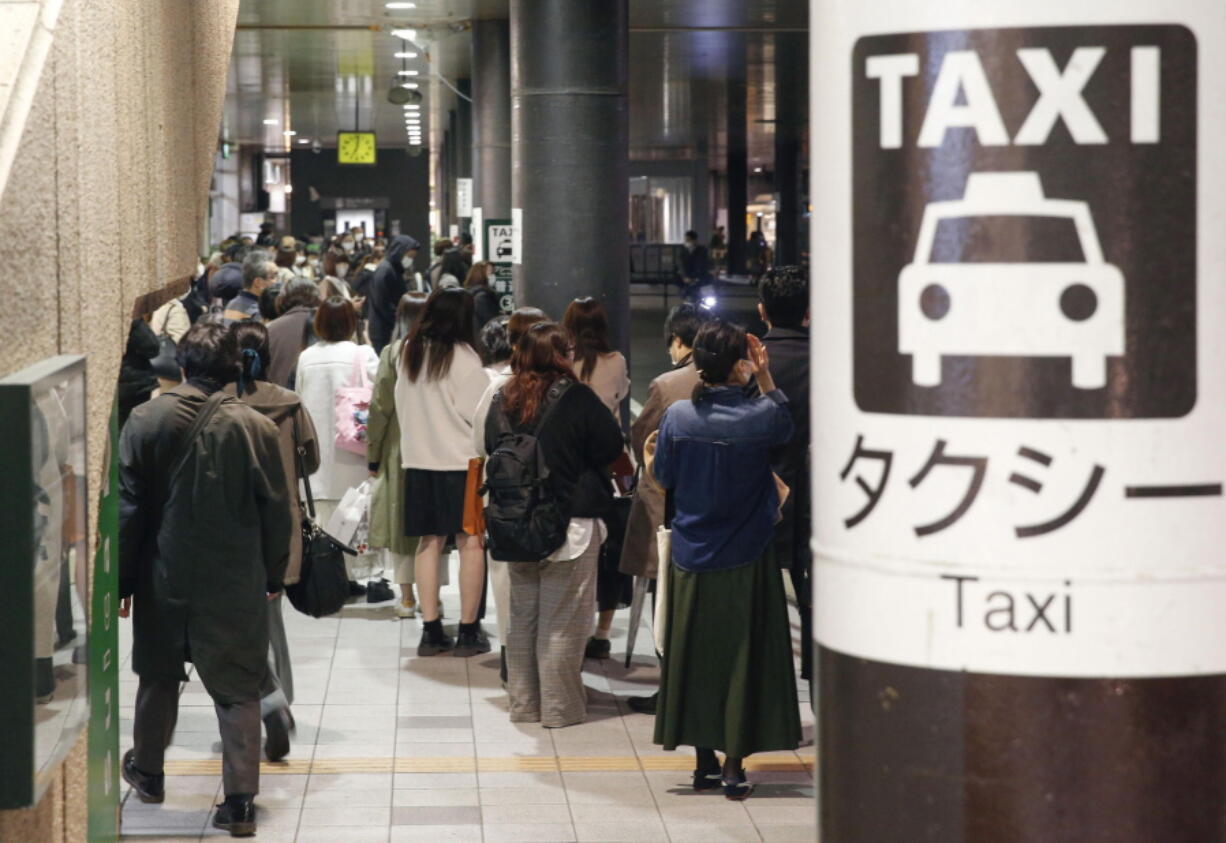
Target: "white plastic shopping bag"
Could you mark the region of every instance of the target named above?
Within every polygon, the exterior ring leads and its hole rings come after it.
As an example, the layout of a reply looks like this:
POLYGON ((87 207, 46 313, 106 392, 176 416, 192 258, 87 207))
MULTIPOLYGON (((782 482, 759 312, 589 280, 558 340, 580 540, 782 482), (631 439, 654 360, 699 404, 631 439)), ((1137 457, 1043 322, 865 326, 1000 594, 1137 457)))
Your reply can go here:
POLYGON ((659 561, 656 585, 656 601, 653 622, 653 631, 656 648, 661 654, 665 652, 665 643, 667 639, 668 601, 668 581, 671 564, 671 530, 662 526, 658 528, 656 537, 659 561))
POLYGON ((326 532, 338 540, 362 553, 366 551, 368 543, 369 521, 369 510, 371 498, 371 482, 368 480, 346 491, 325 527, 326 532))

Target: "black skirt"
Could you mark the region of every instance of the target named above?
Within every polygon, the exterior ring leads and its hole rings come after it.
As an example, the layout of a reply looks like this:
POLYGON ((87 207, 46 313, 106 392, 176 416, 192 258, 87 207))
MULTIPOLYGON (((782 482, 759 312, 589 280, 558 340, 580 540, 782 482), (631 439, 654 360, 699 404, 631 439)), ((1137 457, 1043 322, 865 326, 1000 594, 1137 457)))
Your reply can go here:
POLYGON ((417 469, 406 469, 404 473, 404 529, 406 537, 437 536, 450 536, 462 532, 464 502, 467 471, 436 471, 417 469))

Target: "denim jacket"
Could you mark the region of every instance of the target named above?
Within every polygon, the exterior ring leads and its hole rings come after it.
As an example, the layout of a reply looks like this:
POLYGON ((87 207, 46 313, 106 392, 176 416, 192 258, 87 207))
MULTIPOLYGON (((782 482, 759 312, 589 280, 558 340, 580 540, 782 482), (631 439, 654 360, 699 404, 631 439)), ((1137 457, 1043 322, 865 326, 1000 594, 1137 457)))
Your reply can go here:
POLYGON ((653 473, 661 485, 672 492, 674 512, 672 524, 672 558, 677 567, 689 571, 712 571, 740 567, 756 561, 770 543, 779 506, 778 493, 771 474, 770 450, 789 441, 794 430, 785 395, 777 389, 765 396, 749 397, 738 387, 709 388, 698 403, 684 399, 669 407, 660 425, 653 473))

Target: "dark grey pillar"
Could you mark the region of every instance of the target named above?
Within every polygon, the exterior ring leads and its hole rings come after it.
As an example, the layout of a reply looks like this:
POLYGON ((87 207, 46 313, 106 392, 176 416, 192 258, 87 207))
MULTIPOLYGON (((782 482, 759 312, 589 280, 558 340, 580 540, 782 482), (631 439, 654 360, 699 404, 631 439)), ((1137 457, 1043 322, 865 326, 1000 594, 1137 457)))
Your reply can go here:
POLYGON ((456 179, 459 169, 460 147, 458 140, 457 112, 454 108, 448 111, 448 130, 446 135, 445 146, 448 160, 447 177, 443 189, 447 197, 447 215, 446 226, 441 233, 445 237, 450 237, 450 226, 459 224, 456 190, 456 179))
MULTIPOLYGON (((464 96, 471 96, 471 79, 456 79, 456 87, 462 96, 457 96, 456 117, 456 164, 453 180, 472 177, 472 148, 473 116, 472 103, 464 96)), ((458 186, 457 189, 456 220, 462 233, 469 230, 470 218, 461 216, 461 210, 458 203, 458 186)))
POLYGON ((729 274, 746 274, 745 244, 748 234, 745 220, 747 200, 748 162, 746 56, 745 34, 730 32, 729 59, 726 78, 727 108, 726 118, 727 148, 728 257, 727 261, 729 274))
POLYGON ((512 0, 510 8, 512 72, 512 206, 522 210, 521 263, 514 268, 516 301, 542 308, 551 316, 559 319, 572 298, 594 296, 606 303, 617 347, 628 355, 628 114, 627 93, 628 33, 627 0, 576 2, 572 0, 512 0))
POLYGON ((474 206, 482 208, 485 219, 506 219, 510 217, 511 201, 511 114, 509 21, 505 20, 477 20, 473 22, 472 39, 473 150, 474 206))
POLYGON ((802 143, 807 105, 806 87, 808 46, 806 33, 781 33, 776 35, 776 81, 775 183, 778 200, 776 223, 777 239, 775 250, 776 262, 781 265, 794 265, 800 263, 802 253, 807 251, 807 227, 802 224, 802 143))

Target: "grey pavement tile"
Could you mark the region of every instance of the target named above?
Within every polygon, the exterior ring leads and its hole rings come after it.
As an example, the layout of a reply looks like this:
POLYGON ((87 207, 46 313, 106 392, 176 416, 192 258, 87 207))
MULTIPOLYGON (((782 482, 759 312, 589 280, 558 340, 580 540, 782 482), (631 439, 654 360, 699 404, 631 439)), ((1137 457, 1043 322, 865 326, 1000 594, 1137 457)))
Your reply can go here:
POLYGON ((576 819, 575 826, 577 840, 581 843, 667 843, 669 838, 664 826, 658 820, 654 822, 582 822, 576 819))
POLYGON ((462 825, 453 825, 391 826, 390 843, 441 843, 445 841, 456 841, 456 843, 479 843, 483 840, 481 826, 460 824, 462 825))
POLYGON ((497 805, 483 804, 481 811, 484 825, 531 824, 554 824, 571 822, 570 808, 565 804, 509 804, 497 805))
POLYGON ((392 807, 466 806, 476 807, 480 805, 480 793, 476 787, 466 788, 404 789, 396 789, 392 791, 392 807))
POLYGON ((666 823, 666 829, 671 840, 679 843, 693 841, 701 841, 701 843, 759 843, 762 839, 758 832, 752 825, 747 827, 737 826, 731 827, 719 824, 707 823, 666 823))
POLYGON ((560 787, 549 785, 537 785, 524 787, 489 787, 480 789, 480 804, 485 805, 504 805, 567 804, 567 793, 560 787))
MULTIPOLYGON (((343 829, 343 836, 339 836, 341 831, 338 827, 311 827, 307 825, 305 819, 297 835, 296 843, 387 843, 389 836, 389 829, 387 825, 377 826, 350 826, 343 829)), ((257 837, 258 843, 264 842, 257 837)))
POLYGON ((746 801, 746 808, 753 822, 760 828, 769 825, 802 825, 808 823, 816 824, 817 812, 815 800, 802 805, 792 804, 788 805, 772 804, 772 800, 759 800, 756 794, 746 801))
MULTIPOLYGON (((350 826, 377 826, 383 828, 385 835, 391 819, 391 805, 383 806, 366 806, 357 811, 347 806, 307 807, 302 808, 300 829, 324 827, 344 827, 345 840, 350 826)), ((334 828, 334 834, 338 833, 334 828)))
POLYGON ((403 729, 441 729, 452 730, 461 729, 470 730, 474 727, 472 715, 437 716, 417 715, 403 715, 398 718, 398 728, 403 729))
POLYGON ((528 787, 540 785, 548 785, 560 788, 562 784, 561 775, 557 772, 538 772, 499 771, 495 772, 478 772, 479 785, 481 789, 504 787, 528 787))
POLYGON ((398 806, 392 809, 391 822, 394 826, 413 825, 463 825, 480 826, 482 819, 482 810, 478 807, 469 805, 457 806, 450 805, 444 806, 435 805, 433 806, 398 806))
POLYGON ((796 825, 778 825, 760 826, 758 830, 765 843, 816 843, 818 839, 817 831, 815 823, 796 825))
POLYGON ((478 788, 478 775, 474 772, 447 772, 441 773, 407 772, 409 773, 395 773, 394 784, 395 789, 433 789, 478 788))
POLYGON ((390 790, 393 782, 393 777, 391 773, 334 773, 332 774, 311 774, 308 781, 306 790, 308 794, 324 791, 382 790, 390 790))
POLYGON ((531 843, 573 843, 577 840, 573 824, 569 823, 544 824, 540 823, 488 825, 483 826, 484 838, 485 843, 515 843, 519 841, 531 841, 531 843))
POLYGON ((655 803, 648 794, 637 794, 631 800, 623 801, 617 803, 589 804, 570 802, 572 818, 575 823, 598 823, 612 820, 641 823, 646 822, 660 822, 660 814, 655 803))

